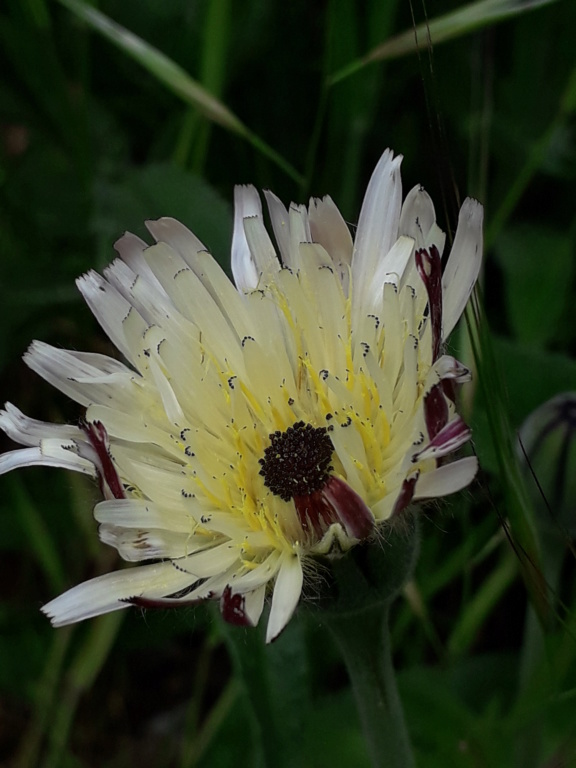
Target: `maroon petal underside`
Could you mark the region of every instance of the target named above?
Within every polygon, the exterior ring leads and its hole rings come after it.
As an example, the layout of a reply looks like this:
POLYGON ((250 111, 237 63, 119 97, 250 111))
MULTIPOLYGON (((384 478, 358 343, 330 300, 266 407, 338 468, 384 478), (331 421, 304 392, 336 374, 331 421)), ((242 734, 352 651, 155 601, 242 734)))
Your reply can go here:
POLYGON ((417 473, 412 476, 404 480, 394 506, 391 517, 396 516, 403 512, 410 503, 414 495, 416 483, 419 475, 419 473, 417 473))
POLYGON ((429 439, 433 440, 448 422, 449 415, 449 411, 444 392, 443 383, 442 381, 431 388, 425 397, 424 402, 424 411, 426 426, 428 433, 429 439))
POLYGON ((444 379, 442 382, 442 388, 444 393, 446 397, 454 403, 456 402, 456 384, 454 379, 444 379))
POLYGON ((349 536, 359 539, 364 539, 372 533, 374 526, 374 517, 372 512, 361 497, 344 481, 332 475, 321 492, 334 510, 335 514, 349 536))
POLYGON ((437 360, 440 354, 442 327, 442 279, 441 258, 438 250, 434 244, 428 249, 418 249, 415 253, 417 270, 426 288, 432 328, 433 346, 433 361, 437 360))
POLYGON ((245 595, 232 593, 232 589, 229 584, 224 590, 220 602, 221 615, 227 623, 238 626, 254 626, 246 614, 245 605, 245 595))
POLYGON ((94 422, 85 422, 81 425, 96 453, 99 463, 96 467, 102 493, 106 499, 124 499, 126 496, 122 483, 114 465, 110 455, 108 435, 104 426, 99 420, 94 422))
POLYGON ((370 509, 361 497, 343 480, 334 476, 330 476, 323 488, 308 495, 294 496, 294 503, 303 529, 308 532, 313 530, 320 539, 333 523, 340 523, 348 535, 353 538, 364 539, 372 533, 374 525, 374 517, 370 509))
POLYGON ((334 511, 332 507, 324 497, 322 491, 318 490, 310 494, 295 495, 293 499, 300 523, 303 529, 306 533, 314 532, 316 536, 320 539, 332 523, 336 522, 334 511))
POLYGON ((457 416, 440 430, 422 451, 412 459, 415 460, 425 451, 429 451, 430 448, 445 449, 448 444, 452 444, 448 451, 455 450, 466 442, 469 438, 471 433, 470 429, 460 417, 457 416))

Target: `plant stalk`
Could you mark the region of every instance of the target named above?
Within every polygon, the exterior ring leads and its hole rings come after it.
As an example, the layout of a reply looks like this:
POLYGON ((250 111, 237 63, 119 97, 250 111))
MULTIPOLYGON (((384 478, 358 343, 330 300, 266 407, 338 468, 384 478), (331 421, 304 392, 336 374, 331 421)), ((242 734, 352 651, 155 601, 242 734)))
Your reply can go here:
POLYGON ((371 760, 375 768, 414 768, 415 764, 402 707, 397 688, 391 653, 391 641, 388 620, 390 602, 369 606, 361 611, 342 615, 332 614, 326 617, 326 622, 342 653, 351 681, 362 726, 371 760))

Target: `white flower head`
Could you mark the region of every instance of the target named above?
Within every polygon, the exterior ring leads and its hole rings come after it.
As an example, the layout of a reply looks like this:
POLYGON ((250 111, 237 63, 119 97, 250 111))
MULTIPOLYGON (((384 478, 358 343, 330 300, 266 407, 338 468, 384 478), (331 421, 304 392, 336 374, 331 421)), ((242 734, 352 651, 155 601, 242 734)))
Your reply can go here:
POLYGON ((436 224, 433 203, 419 186, 402 201, 400 158, 387 149, 377 165, 367 191, 354 240, 330 197, 287 209, 271 192, 266 195, 276 246, 265 228, 260 197, 252 186, 236 188, 232 262, 235 287, 194 234, 170 217, 146 224, 156 244, 150 246, 128 233, 115 244, 119 257, 100 275, 91 271, 77 281, 85 300, 128 364, 101 355, 64 351, 35 341, 26 355, 27 365, 87 409, 80 427, 48 424, 29 419, 10 403, 0 415, 0 428, 26 448, 0 456, 0 472, 28 465, 60 466, 97 477, 104 497, 94 510, 101 538, 129 562, 155 561, 102 576, 75 587, 42 608, 57 627, 128 606, 178 606, 219 598, 223 617, 234 623, 256 625, 268 591, 272 594, 267 640, 273 640, 290 620, 301 594, 305 558, 344 551, 372 535, 378 524, 400 514, 414 500, 445 495, 468 485, 477 470, 474 457, 446 463, 446 458, 469 438, 469 430, 455 411, 454 384, 467 380, 469 371, 443 351, 443 343, 461 314, 479 273, 482 247, 482 206, 468 198, 462 206, 453 246, 443 273, 440 265, 445 236, 436 224))

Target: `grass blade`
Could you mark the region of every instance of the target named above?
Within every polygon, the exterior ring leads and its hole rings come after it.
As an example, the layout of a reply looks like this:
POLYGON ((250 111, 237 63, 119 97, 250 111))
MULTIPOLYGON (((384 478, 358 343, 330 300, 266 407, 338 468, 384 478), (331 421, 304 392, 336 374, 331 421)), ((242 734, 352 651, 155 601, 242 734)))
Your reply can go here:
POLYGON ((277 165, 297 183, 301 183, 301 176, 286 160, 244 125, 241 120, 219 100, 197 82, 181 67, 160 51, 92 7, 78 0, 59 0, 64 6, 141 65, 151 74, 186 103, 195 107, 204 117, 246 140, 277 165))
POLYGON ((479 298, 476 291, 466 313, 472 350, 477 364, 480 389, 487 415, 497 460, 504 498, 505 517, 502 521, 521 566, 521 573, 533 606, 541 622, 545 623, 549 616, 548 588, 542 571, 541 560, 541 549, 533 511, 521 474, 513 438, 514 433, 511 427, 505 405, 505 387, 495 359, 487 320, 483 315, 479 298))
POLYGON ((557 0, 530 0, 526 3, 521 0, 479 0, 450 13, 419 25, 391 38, 373 49, 369 53, 332 75, 330 82, 334 84, 348 77, 372 63, 402 57, 416 52, 422 48, 426 49, 430 42, 435 45, 459 37, 486 26, 492 25, 529 10, 546 5, 557 0))

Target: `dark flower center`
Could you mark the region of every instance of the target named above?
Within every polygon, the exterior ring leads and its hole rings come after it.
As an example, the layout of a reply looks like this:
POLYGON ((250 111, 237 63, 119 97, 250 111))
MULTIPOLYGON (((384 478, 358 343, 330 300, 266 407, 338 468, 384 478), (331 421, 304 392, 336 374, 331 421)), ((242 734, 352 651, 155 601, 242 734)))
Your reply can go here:
POLYGON ((264 457, 259 460, 261 467, 260 473, 264 478, 264 483, 274 494, 287 501, 295 497, 307 496, 322 489, 329 479, 329 473, 334 469, 330 464, 333 452, 333 446, 325 427, 314 428, 311 424, 301 421, 296 423, 283 432, 277 431, 270 435, 270 445, 265 449, 264 457))

